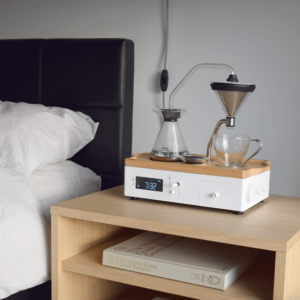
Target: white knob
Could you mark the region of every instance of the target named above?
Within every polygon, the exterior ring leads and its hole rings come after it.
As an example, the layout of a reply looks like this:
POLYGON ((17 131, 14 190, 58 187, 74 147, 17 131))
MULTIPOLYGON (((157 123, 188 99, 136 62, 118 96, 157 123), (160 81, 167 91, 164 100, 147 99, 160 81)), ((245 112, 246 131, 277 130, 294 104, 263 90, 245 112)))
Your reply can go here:
POLYGON ((177 187, 181 184, 179 182, 177 182, 173 184, 172 183, 172 187, 177 187))
POLYGON ((214 192, 212 195, 213 198, 216 198, 220 196, 220 193, 218 192, 214 192))
POLYGON ((250 185, 248 188, 248 197, 247 201, 250 202, 254 201, 256 199, 256 195, 260 195, 263 192, 261 188, 260 187, 252 186, 250 185))
POLYGON ((175 191, 174 190, 170 190, 170 194, 175 194, 175 191))

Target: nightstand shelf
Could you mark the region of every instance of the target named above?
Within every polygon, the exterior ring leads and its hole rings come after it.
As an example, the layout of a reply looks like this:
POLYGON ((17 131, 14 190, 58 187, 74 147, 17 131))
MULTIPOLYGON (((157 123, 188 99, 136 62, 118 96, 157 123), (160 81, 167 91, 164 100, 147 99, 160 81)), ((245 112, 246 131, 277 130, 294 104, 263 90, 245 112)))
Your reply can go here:
POLYGON ((139 233, 131 234, 123 234, 89 250, 83 252, 63 261, 62 266, 63 270, 122 283, 155 290, 167 293, 171 292, 178 295, 197 299, 197 295, 201 295, 201 299, 230 299, 271 300, 273 291, 274 263, 270 262, 264 264, 258 263, 248 270, 249 271, 226 291, 222 291, 214 289, 186 283, 133 272, 105 266, 102 265, 102 256, 103 250, 119 243, 139 233))
POLYGON ((300 202, 298 198, 272 196, 260 207, 253 208, 243 216, 235 216, 227 212, 223 211, 143 200, 137 201, 131 201, 123 196, 123 186, 65 202, 52 207, 52 268, 53 296, 54 300, 80 299, 99 300, 115 299, 130 287, 145 288, 170 294, 186 297, 204 300, 273 300, 300 299, 298 280, 300 275, 300 246, 299 237, 300 221, 297 216, 300 212, 300 202), (103 250, 143 231, 144 230, 154 231, 256 248, 260 249, 260 260, 231 286, 225 291, 218 290, 139 273, 123 270, 102 265, 102 254, 103 250), (281 226, 284 222, 286 227, 281 226))

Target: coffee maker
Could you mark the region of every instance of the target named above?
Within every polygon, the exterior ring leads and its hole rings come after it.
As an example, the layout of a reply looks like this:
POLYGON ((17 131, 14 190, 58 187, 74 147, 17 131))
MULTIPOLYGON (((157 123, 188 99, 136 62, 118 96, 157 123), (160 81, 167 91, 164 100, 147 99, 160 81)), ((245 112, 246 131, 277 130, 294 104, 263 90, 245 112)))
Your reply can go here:
MULTIPOLYGON (((199 64, 190 71, 175 88, 170 96, 169 109, 154 109, 163 118, 164 122, 151 152, 137 154, 125 160, 125 195, 135 199, 143 198, 161 201, 229 210, 239 214, 260 203, 269 196, 270 161, 264 160, 244 160, 242 164, 235 167, 229 166, 221 166, 219 159, 211 155, 211 150, 213 143, 213 138, 217 135, 222 123, 230 130, 235 126, 235 117, 248 97, 256 89, 256 84, 240 84, 232 67, 224 64, 199 64), (226 118, 218 121, 208 142, 206 155, 190 155, 178 124, 178 120, 187 110, 174 108, 174 98, 176 94, 193 74, 200 68, 216 68, 229 70, 230 74, 226 82, 211 82, 211 88, 216 94, 224 110, 226 118)), ((224 153, 224 157, 228 158, 236 156, 236 153, 229 153, 228 146, 224 153)), ((250 158, 259 152, 262 146, 259 140, 254 140, 259 143, 259 149, 250 158)), ((223 138, 223 144, 228 143, 229 139, 223 138)), ((240 142, 238 149, 242 149, 240 142)))
POLYGON ((230 74, 226 82, 212 82, 211 87, 215 92, 227 117, 218 121, 214 129, 207 146, 206 159, 211 161, 211 154, 213 135, 217 134, 222 124, 224 124, 229 129, 235 128, 235 118, 240 109, 250 95, 256 88, 256 84, 244 84, 238 83, 238 78, 233 68, 229 65, 223 64, 204 63, 197 65, 189 71, 185 77, 180 82, 171 93, 169 103, 169 109, 155 109, 153 110, 163 118, 163 124, 150 154, 150 158, 153 160, 164 161, 181 161, 186 159, 190 163, 198 163, 200 159, 197 160, 193 157, 187 157, 189 153, 180 129, 178 122, 182 115, 188 111, 187 109, 174 109, 174 98, 177 93, 197 70, 207 68, 225 69, 230 71, 230 74))

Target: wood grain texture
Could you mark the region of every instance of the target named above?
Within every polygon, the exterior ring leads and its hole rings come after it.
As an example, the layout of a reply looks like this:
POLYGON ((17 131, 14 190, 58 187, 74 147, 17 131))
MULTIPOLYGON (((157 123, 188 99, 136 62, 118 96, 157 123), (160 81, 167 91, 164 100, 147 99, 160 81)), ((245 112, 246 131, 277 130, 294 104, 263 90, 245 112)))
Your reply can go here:
POLYGON ((214 289, 186 283, 153 276, 105 266, 102 265, 102 258, 103 250, 121 242, 139 233, 132 231, 127 235, 123 235, 106 242, 98 246, 76 255, 63 261, 62 266, 63 270, 118 282, 168 293, 196 299, 207 300, 234 300, 271 300, 273 292, 274 262, 264 264, 260 263, 255 265, 251 268, 236 282, 226 291, 222 291, 214 289))
POLYGON ((62 270, 61 266, 61 262, 65 259, 71 256, 86 250, 113 237, 121 232, 122 228, 115 226, 73 219, 65 218, 57 216, 52 216, 52 291, 52 300, 80 300, 84 299, 91 300, 110 300, 125 290, 126 286, 115 282, 107 282, 102 279, 90 277, 62 270), (92 293, 89 291, 93 289, 92 293))
POLYGON ((56 215, 119 226, 164 233, 224 243, 282 252, 287 252, 300 238, 300 198, 272 195, 263 202, 246 211, 244 215, 237 216, 228 211, 148 200, 130 201, 124 194, 124 187, 120 186, 115 188, 96 193, 61 203, 51 207, 51 214, 56 215))
POLYGON ((293 247, 286 253, 276 252, 275 275, 274 296, 274 300, 300 300, 300 241, 299 241, 293 245, 293 247))
MULTIPOLYGON (((209 175, 244 179, 267 171, 271 169, 270 161, 266 160, 250 160, 245 167, 235 169, 229 168, 219 167, 217 164, 217 160, 215 156, 212 157, 213 161, 207 162, 204 164, 188 164, 181 162, 164 162, 151 160, 148 153, 139 153, 141 154, 136 154, 129 158, 125 158, 125 166, 154 169, 161 170, 167 170, 171 171, 189 173, 209 175)), ((196 154, 202 156, 206 155, 196 154)))
POLYGON ((181 300, 191 300, 192 298, 183 297, 179 296, 173 294, 171 295, 167 293, 160 292, 153 290, 142 288, 132 286, 131 288, 130 288, 117 299, 118 300, 151 300, 157 297, 166 298, 164 299, 181 300))

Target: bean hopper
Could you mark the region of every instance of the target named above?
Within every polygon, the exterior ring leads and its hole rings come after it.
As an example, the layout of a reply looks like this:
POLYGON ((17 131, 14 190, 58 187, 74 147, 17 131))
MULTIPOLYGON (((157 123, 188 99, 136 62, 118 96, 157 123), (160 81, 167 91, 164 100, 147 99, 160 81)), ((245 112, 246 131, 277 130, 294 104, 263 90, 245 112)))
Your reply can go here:
MULTIPOLYGON (((241 214, 251 207, 261 202, 269 196, 270 162, 263 160, 244 160, 240 167, 222 167, 218 159, 210 154, 214 139, 223 123, 229 130, 235 127, 235 120, 236 116, 248 97, 256 88, 256 84, 240 84, 232 67, 224 64, 199 64, 190 71, 175 88, 170 96, 169 109, 153 109, 165 120, 150 154, 146 153, 137 154, 125 160, 125 195, 135 199, 142 198, 214 208, 230 210, 237 214, 241 214), (215 92, 224 110, 226 117, 218 121, 208 142, 206 155, 190 155, 178 124, 178 120, 188 109, 173 109, 174 97, 178 91, 199 68, 213 68, 226 69, 230 71, 227 82, 211 82, 211 87, 215 92)), ((225 137, 222 145, 224 149, 228 148, 230 139, 225 137)), ((252 140, 259 143, 259 149, 251 158, 261 149, 262 145, 259 140, 252 140)), ((223 154, 226 160, 228 155, 225 150, 223 154)))

